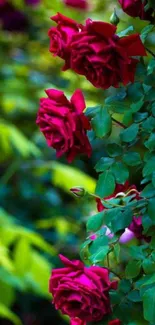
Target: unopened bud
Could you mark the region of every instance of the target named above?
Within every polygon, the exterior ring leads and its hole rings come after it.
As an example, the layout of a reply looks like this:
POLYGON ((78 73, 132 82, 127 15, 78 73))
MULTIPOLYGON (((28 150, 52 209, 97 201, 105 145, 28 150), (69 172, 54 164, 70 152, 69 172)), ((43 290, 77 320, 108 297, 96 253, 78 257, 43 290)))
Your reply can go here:
POLYGON ((116 26, 117 26, 120 21, 120 20, 116 13, 116 10, 114 10, 114 11, 110 18, 110 23, 116 26))
POLYGON ((74 187, 69 190, 75 195, 75 196, 79 198, 83 197, 86 193, 85 189, 82 187, 74 187))

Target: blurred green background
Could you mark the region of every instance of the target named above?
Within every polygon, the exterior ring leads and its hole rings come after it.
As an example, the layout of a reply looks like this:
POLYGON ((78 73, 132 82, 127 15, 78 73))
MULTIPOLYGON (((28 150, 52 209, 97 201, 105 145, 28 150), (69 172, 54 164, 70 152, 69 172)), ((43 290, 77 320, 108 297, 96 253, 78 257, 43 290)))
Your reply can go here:
MULTIPOLYGON (((69 190, 72 186, 84 186, 90 193, 94 191, 97 176, 93 168, 98 159, 104 155, 104 141, 95 140, 91 131, 89 135, 94 149, 92 159, 82 158, 77 159, 71 166, 66 163, 65 159, 55 160, 55 151, 47 147, 44 137, 39 131, 35 123, 40 97, 44 96, 44 89, 51 88, 57 88, 65 91, 66 95, 70 96, 77 87, 82 89, 85 95, 87 107, 94 106, 99 103, 103 103, 107 93, 111 93, 115 90, 104 91, 97 90, 83 77, 77 76, 72 71, 60 72, 63 62, 58 58, 53 58, 49 51, 49 41, 47 33, 52 24, 50 17, 58 11, 82 23, 86 17, 108 21, 115 7, 121 20, 119 30, 123 29, 132 24, 137 32, 148 24, 137 19, 132 19, 123 14, 116 1, 90 0, 91 11, 86 13, 65 7, 61 0, 44 0, 35 6, 29 5, 23 0, 14 0, 10 1, 14 9, 23 13, 26 24, 23 31, 6 30, 1 23, 0 36, 0 184, 0 316, 2 325, 11 324, 39 325, 57 324, 65 324, 65 320, 54 308, 51 303, 51 297, 48 292, 48 281, 52 267, 60 267, 58 252, 73 258, 78 258, 79 244, 86 238, 84 223, 79 222, 95 210, 95 203, 88 200, 78 200, 73 197, 69 190)), ((149 47, 153 48, 155 34, 151 34, 148 40, 149 47)))

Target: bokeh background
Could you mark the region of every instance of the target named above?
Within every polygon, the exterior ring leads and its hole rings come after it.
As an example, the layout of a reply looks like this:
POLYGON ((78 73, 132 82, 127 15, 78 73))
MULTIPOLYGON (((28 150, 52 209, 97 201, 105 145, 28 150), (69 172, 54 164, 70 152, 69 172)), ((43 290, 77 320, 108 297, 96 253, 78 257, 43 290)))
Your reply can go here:
MULTIPOLYGON (((91 131, 89 135, 93 146, 93 157, 89 159, 82 157, 76 160, 71 166, 66 163, 65 159, 55 160, 55 151, 47 147, 45 140, 35 124, 40 97, 44 96, 44 89, 55 88, 64 90, 68 98, 77 87, 83 89, 88 107, 103 103, 107 93, 111 93, 115 90, 103 91, 97 90, 83 77, 77 76, 72 71, 60 72, 63 62, 58 58, 54 58, 49 52, 49 41, 47 33, 52 24, 49 18, 58 11, 82 23, 86 17, 103 20, 108 22, 115 7, 120 18, 119 31, 132 24, 137 32, 148 24, 139 20, 130 18, 122 12, 116 1, 89 0, 90 7, 89 12, 75 10, 65 6, 62 0, 17 0, 7 1, 4 9, 4 0, 0 0, 0 324, 5 325, 9 324, 40 325, 56 324, 61 325, 66 324, 67 319, 61 316, 54 308, 51 303, 51 297, 48 292, 48 281, 52 267, 60 267, 58 254, 62 253, 70 258, 79 258, 78 254, 80 243, 86 238, 84 222, 80 223, 95 210, 95 203, 89 200, 75 199, 69 190, 74 185, 82 186, 90 192, 94 191, 97 176, 93 168, 97 160, 104 155, 104 141, 95 140, 91 131)), ((153 49, 155 36, 152 32, 148 40, 149 49, 153 49)))

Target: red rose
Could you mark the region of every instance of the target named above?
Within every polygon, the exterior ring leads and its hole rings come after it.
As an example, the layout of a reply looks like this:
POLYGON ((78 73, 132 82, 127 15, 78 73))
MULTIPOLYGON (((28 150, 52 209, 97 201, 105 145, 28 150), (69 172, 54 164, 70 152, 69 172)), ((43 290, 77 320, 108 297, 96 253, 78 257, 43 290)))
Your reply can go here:
POLYGON ((98 321, 102 319, 107 314, 111 313, 111 308, 109 294, 110 289, 117 289, 117 282, 110 282, 109 277, 109 272, 107 269, 96 266, 92 266, 88 268, 79 260, 71 261, 64 257, 65 256, 60 255, 60 258, 63 263, 65 267, 60 269, 54 269, 51 276, 49 286, 49 291, 52 293, 56 309, 60 309, 63 314, 67 314, 72 319, 74 319, 74 324, 79 324, 80 321, 76 319, 76 317, 82 321, 80 324, 84 325, 84 322, 98 321))
POLYGON ((150 9, 145 12, 145 10, 144 8, 147 3, 147 1, 143 2, 142 0, 118 0, 121 5, 124 12, 130 16, 135 17, 140 17, 140 19, 149 20, 151 19, 151 14, 152 16, 153 11, 154 10, 150 9))
POLYGON ((76 155, 81 154, 85 154, 90 158, 91 152, 91 147, 85 131, 92 129, 91 128, 88 118, 82 113, 85 108, 85 103, 83 95, 81 90, 76 90, 72 96, 70 101, 66 98, 63 92, 58 90, 50 89, 46 91, 48 98, 41 98, 40 103, 40 107, 39 109, 36 123, 38 124, 46 139, 48 146, 52 147, 56 149, 56 153, 58 158, 66 153, 68 162, 72 162, 76 155))
POLYGON ((134 78, 136 67, 138 60, 132 57, 135 56, 145 56, 146 52, 138 33, 120 38, 115 33, 117 28, 113 25, 108 23, 88 19, 86 22, 86 26, 79 32, 73 35, 71 45, 71 57, 70 66, 75 72, 86 77, 95 87, 106 89, 112 86, 118 88, 120 83, 127 84, 131 81, 134 82, 134 78))
MULTIPOLYGON (((146 241, 150 241, 150 237, 143 235, 143 229, 144 231, 142 224, 142 218, 140 215, 137 219, 134 215, 131 223, 128 227, 129 230, 133 232, 135 237, 138 239, 143 239, 146 241)), ((115 190, 113 194, 112 195, 105 198, 103 199, 109 201, 110 199, 115 197, 118 193, 123 192, 125 193, 131 190, 136 190, 136 186, 135 185, 129 186, 129 182, 127 180, 124 185, 118 184, 116 184, 115 190)), ((106 209, 101 200, 100 199, 96 199, 97 204, 97 208, 99 212, 104 211, 102 210, 106 209)), ((137 192, 133 192, 129 194, 136 194, 134 198, 134 199, 138 200, 142 199, 140 198, 140 194, 137 190, 137 192)), ((122 238, 123 239, 122 243, 126 242, 126 238, 122 238)), ((120 241, 121 243, 121 238, 122 236, 120 237, 120 241)), ((129 234, 129 238, 131 235, 132 234, 129 234)), ((128 236, 127 237, 128 239, 128 236)))
POLYGON ((71 7, 78 9, 87 10, 88 8, 88 4, 87 0, 63 0, 65 5, 71 7))
POLYGON ((49 30, 48 34, 50 38, 50 52, 54 54, 54 56, 58 56, 63 59, 66 60, 66 69, 67 67, 67 62, 69 61, 70 53, 70 43, 73 35, 79 31, 79 27, 80 25, 73 20, 69 18, 62 15, 63 14, 58 13, 58 14, 50 18, 57 23, 57 27, 53 27, 49 30))
POLYGON ((123 323, 118 319, 114 319, 116 320, 112 320, 108 322, 108 325, 121 325, 123 323))

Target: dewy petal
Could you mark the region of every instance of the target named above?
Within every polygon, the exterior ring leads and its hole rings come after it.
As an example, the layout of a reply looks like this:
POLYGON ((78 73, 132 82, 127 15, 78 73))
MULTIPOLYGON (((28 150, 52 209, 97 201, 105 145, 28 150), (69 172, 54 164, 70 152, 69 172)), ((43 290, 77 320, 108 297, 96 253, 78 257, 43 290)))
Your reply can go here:
POLYGON ((140 38, 140 36, 137 32, 137 34, 130 35, 119 39, 118 43, 125 49, 129 57, 130 56, 147 56, 147 54, 144 46, 140 38))
POLYGON ((77 89, 73 94, 71 98, 71 102, 76 109, 78 113, 84 112, 83 111, 85 108, 86 107, 84 97, 82 91, 79 89, 77 89))

